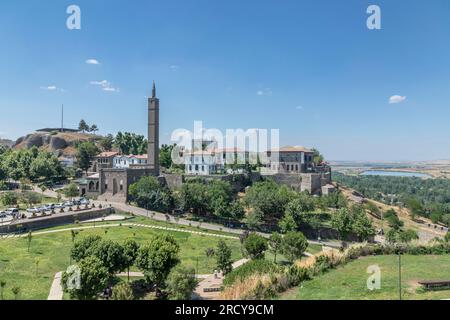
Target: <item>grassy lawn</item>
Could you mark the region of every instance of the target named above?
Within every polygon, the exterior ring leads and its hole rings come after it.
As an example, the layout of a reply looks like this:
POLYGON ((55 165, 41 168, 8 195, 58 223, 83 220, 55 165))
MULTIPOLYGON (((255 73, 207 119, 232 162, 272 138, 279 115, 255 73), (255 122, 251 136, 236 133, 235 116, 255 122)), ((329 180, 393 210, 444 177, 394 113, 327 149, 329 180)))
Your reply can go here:
MULTIPOLYGON (((348 300, 364 299, 379 300, 398 299, 398 261, 397 256, 375 256, 361 258, 335 270, 332 270, 310 281, 304 282, 300 288, 293 289, 283 295, 280 299, 297 300, 321 300, 330 299, 335 300, 339 299, 348 300), (368 291, 366 284, 367 280, 370 274, 366 273, 367 267, 371 265, 378 265, 381 270, 381 290, 368 291)), ((402 257, 402 291, 403 299, 443 299, 450 298, 450 290, 436 291, 423 291, 417 283, 420 280, 450 280, 450 255, 434 256, 415 256, 407 255, 402 257)))
MULTIPOLYGON (((21 288, 20 299, 46 299, 55 273, 66 269, 70 263, 69 254, 72 244, 70 230, 65 232, 43 235, 34 235, 29 253, 27 249, 27 239, 21 238, 0 240, 0 279, 7 282, 4 294, 6 299, 13 299, 11 288, 16 285, 21 288), (36 259, 39 259, 38 269, 36 273, 36 259)), ((180 246, 180 258, 183 265, 196 268, 198 258, 198 273, 203 274, 213 272, 215 262, 214 258, 208 259, 205 254, 206 248, 215 248, 220 239, 215 237, 170 231, 170 234, 174 236, 180 246)), ((164 233, 165 231, 146 228, 130 227, 114 227, 84 230, 80 231, 79 237, 95 234, 101 235, 106 239, 110 239, 121 242, 131 237, 140 243, 144 243, 157 233, 164 233)), ((240 240, 224 239, 228 245, 232 248, 234 260, 241 259, 240 240)), ((153 224, 153 221, 145 220, 146 224, 153 224)), ((138 220, 141 224, 143 221, 138 220)), ((178 226, 168 225, 172 227, 178 226)))

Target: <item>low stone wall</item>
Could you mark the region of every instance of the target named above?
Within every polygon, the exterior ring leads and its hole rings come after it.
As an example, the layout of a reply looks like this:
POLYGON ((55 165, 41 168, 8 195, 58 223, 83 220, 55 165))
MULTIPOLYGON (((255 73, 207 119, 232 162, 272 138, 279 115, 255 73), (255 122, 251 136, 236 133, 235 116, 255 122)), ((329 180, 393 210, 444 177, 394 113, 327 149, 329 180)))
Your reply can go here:
POLYGON ((114 208, 104 208, 100 209, 93 209, 76 211, 61 213, 55 213, 54 215, 30 219, 26 219, 20 220, 11 224, 7 225, 0 226, 0 234, 19 233, 42 229, 54 227, 73 223, 76 221, 84 221, 92 219, 100 218, 106 215, 114 214, 114 208))

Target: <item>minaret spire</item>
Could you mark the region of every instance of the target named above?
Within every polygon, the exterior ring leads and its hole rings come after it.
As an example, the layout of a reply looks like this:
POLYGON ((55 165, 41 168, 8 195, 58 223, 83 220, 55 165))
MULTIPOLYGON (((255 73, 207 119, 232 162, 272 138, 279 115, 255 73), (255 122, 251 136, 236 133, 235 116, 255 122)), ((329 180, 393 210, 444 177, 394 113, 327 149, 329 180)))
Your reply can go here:
POLYGON ((152 98, 156 98, 156 86, 155 81, 153 81, 152 96, 152 98))

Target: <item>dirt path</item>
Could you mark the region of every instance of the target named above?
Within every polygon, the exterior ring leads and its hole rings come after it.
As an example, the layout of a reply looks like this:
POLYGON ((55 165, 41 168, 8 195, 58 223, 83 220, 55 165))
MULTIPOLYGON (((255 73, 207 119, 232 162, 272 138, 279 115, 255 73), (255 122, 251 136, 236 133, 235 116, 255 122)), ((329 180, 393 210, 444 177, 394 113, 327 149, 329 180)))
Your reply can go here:
MULTIPOLYGON (((199 282, 199 283, 193 294, 193 300, 213 300, 218 299, 221 292, 221 288, 223 284, 224 278, 223 273, 218 273, 210 275, 203 280, 199 282)), ((248 259, 242 259, 232 264, 233 270, 241 266, 249 261, 248 259)))

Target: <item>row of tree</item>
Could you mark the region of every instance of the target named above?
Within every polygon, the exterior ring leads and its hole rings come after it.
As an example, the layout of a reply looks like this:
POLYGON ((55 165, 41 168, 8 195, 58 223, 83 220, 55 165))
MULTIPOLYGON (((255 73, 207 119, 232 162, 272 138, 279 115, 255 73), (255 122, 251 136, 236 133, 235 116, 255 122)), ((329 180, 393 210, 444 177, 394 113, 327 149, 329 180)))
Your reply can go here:
POLYGON ((87 122, 83 119, 79 121, 78 130, 83 132, 83 133, 87 132, 95 134, 95 133, 100 130, 96 124, 88 125, 87 122))
MULTIPOLYGON (((179 246, 173 237, 163 234, 154 236, 149 242, 142 245, 131 239, 126 240, 123 244, 109 240, 103 239, 99 236, 89 236, 75 242, 71 252, 71 257, 76 263, 76 267, 71 267, 63 274, 62 283, 65 290, 75 299, 85 300, 96 299, 99 293, 104 290, 117 273, 128 271, 134 266, 143 272, 147 283, 158 290, 163 289, 171 299, 188 299, 196 286, 195 271, 179 266, 179 246), (78 285, 71 285, 72 279, 79 279, 78 285)), ((133 299, 132 295, 124 296, 123 291, 118 288, 116 294, 117 299, 133 299), (117 296, 120 292, 121 297, 117 296)))
POLYGON ((244 218, 244 209, 239 200, 236 199, 230 184, 224 181, 214 180, 208 182, 196 181, 190 181, 183 184, 178 191, 172 192, 167 186, 161 185, 159 181, 154 177, 144 177, 130 186, 129 193, 133 201, 139 206, 146 209, 159 211, 168 212, 174 209, 180 209, 184 211, 191 211, 198 215, 207 215, 209 214, 224 218, 231 218, 237 220, 244 218))
POLYGON ((34 147, 30 149, 12 150, 14 149, 1 149, 4 150, 0 154, 0 181, 11 179, 17 181, 24 179, 29 179, 34 182, 50 182, 62 179, 65 175, 65 172, 56 156, 52 153, 44 151, 40 151, 37 147, 34 147))

